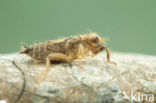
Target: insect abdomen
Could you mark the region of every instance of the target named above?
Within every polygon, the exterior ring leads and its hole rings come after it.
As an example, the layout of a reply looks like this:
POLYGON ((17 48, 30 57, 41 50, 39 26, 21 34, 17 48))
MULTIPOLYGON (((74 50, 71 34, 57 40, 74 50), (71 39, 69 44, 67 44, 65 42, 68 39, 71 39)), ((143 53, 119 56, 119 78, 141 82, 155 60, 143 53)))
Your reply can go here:
POLYGON ((40 44, 38 45, 36 45, 29 47, 26 48, 22 51, 19 53, 23 53, 28 55, 33 58, 37 60, 45 60, 48 54, 46 50, 46 47, 44 45, 40 44))

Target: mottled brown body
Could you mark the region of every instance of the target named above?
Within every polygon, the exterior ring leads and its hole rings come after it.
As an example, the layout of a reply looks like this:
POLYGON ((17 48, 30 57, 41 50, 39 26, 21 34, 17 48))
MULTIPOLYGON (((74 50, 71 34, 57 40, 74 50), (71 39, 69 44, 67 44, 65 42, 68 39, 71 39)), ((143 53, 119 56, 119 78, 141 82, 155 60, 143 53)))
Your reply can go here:
POLYGON ((109 49, 108 49, 103 45, 104 39, 100 37, 97 33, 89 33, 91 34, 86 34, 78 36, 74 36, 70 38, 68 38, 57 40, 47 41, 47 42, 36 45, 35 45, 28 47, 24 46, 24 50, 23 50, 19 53, 24 53, 33 58, 37 60, 44 61, 46 61, 46 70, 48 71, 50 67, 50 61, 72 61, 76 59, 80 59, 84 58, 88 56, 94 56, 101 52, 101 51, 106 50, 107 54, 107 59, 108 63, 110 63, 117 64, 115 63, 110 61, 110 54, 109 49))
POLYGON ((50 54, 61 53, 65 54, 65 48, 66 42, 62 40, 58 40, 60 41, 50 41, 43 43, 42 43, 28 47, 24 46, 25 47, 23 51, 21 51, 21 53, 25 53, 26 54, 34 59, 42 61, 45 61, 48 55, 50 54))

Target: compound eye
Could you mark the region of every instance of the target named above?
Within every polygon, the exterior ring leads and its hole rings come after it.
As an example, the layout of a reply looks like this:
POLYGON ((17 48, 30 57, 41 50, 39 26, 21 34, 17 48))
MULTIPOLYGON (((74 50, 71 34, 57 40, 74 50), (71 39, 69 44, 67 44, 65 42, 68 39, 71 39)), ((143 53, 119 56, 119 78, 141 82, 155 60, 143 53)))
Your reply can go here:
POLYGON ((91 40, 93 44, 94 43, 99 43, 99 38, 97 37, 91 40))

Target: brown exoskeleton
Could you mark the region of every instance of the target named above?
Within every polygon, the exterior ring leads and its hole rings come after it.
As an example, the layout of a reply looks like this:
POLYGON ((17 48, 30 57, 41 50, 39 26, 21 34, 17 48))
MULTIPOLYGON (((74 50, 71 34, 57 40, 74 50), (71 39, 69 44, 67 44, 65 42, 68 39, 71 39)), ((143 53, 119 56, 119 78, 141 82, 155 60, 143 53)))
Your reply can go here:
POLYGON ((109 49, 104 46, 106 45, 102 45, 104 41, 104 39, 100 37, 97 33, 91 33, 82 35, 78 36, 74 36, 69 38, 66 38, 58 40, 47 41, 47 42, 36 45, 35 45, 28 47, 23 45, 24 49, 19 53, 24 53, 33 58, 40 61, 45 61, 46 63, 46 72, 44 73, 39 81, 39 83, 45 79, 47 75, 50 68, 50 61, 65 61, 69 62, 75 60, 75 59, 79 59, 84 58, 88 56, 94 56, 101 52, 101 51, 106 50, 107 54, 107 61, 108 63, 117 64, 111 61, 110 60, 110 54, 109 49))

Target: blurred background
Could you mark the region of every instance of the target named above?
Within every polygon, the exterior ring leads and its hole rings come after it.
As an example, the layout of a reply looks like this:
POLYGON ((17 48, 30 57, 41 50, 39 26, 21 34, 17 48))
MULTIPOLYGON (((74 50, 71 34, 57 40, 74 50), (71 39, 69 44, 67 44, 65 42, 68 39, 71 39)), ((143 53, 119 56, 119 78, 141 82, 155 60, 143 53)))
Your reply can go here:
POLYGON ((156 55, 156 0, 0 0, 0 54, 6 53, 17 52, 20 50, 20 42, 24 42, 27 45, 31 45, 35 43, 43 42, 47 40, 62 38, 68 36, 76 35, 85 33, 94 32, 98 32, 101 36, 111 39, 107 42, 107 46, 114 51, 138 53, 153 55, 156 55))

